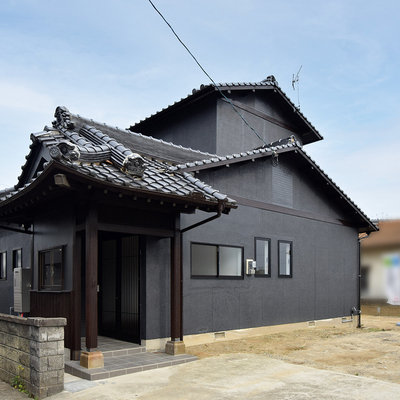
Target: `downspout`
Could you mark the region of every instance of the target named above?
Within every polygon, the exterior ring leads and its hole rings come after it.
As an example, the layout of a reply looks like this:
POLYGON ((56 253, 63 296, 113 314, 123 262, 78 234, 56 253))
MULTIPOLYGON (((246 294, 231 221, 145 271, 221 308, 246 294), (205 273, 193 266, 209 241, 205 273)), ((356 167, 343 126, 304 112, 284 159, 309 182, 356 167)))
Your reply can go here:
POLYGON ((218 200, 218 207, 217 214, 204 220, 187 227, 181 230, 181 235, 186 232, 197 227, 209 222, 220 217, 222 213, 225 208, 225 201, 223 200, 218 200))
POLYGON ((366 238, 370 236, 369 232, 368 235, 362 238, 358 238, 358 306, 358 310, 354 310, 358 313, 359 319, 357 328, 361 328, 361 240, 366 238))
POLYGON ((212 221, 220 217, 225 208, 225 200, 218 200, 218 207, 217 214, 204 220, 189 226, 181 230, 180 231, 180 244, 181 242, 180 250, 181 254, 180 255, 180 274, 181 278, 180 283, 180 294, 181 308, 180 313, 181 311, 180 319, 181 323, 180 336, 180 340, 183 341, 183 269, 182 244, 183 240, 182 239, 183 233, 202 225, 212 221))
POLYGON ((358 328, 361 328, 361 241, 362 240, 358 239, 358 314, 359 312, 358 328))

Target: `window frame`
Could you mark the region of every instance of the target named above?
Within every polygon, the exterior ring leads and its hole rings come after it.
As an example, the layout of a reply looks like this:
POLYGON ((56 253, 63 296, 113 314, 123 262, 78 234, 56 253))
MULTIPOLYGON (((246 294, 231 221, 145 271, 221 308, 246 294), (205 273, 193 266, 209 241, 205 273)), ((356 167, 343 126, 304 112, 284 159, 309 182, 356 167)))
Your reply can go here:
POLYGON ((292 278, 293 276, 293 242, 288 240, 278 240, 278 277, 281 278, 292 278), (289 244, 290 246, 290 274, 281 274, 281 270, 280 265, 281 267, 280 247, 281 244, 289 244))
POLYGON ((271 239, 269 238, 259 237, 255 237, 254 240, 254 259, 256 262, 256 268, 255 277, 262 278, 270 278, 271 276, 271 239), (268 244, 268 273, 257 273, 258 269, 257 254, 257 244, 258 240, 260 242, 267 242, 268 244))
POLYGON ((57 246, 51 248, 38 251, 38 261, 39 281, 38 283, 39 287, 39 291, 52 292, 59 292, 63 290, 64 284, 64 252, 65 246, 57 246), (43 256, 47 253, 51 253, 51 257, 56 251, 61 251, 61 281, 60 285, 44 285, 44 271, 45 265, 43 265, 43 256))
POLYGON ((17 248, 12 250, 12 267, 13 271, 15 268, 21 268, 23 267, 22 260, 22 248, 17 248))
POLYGON ((7 251, 2 251, 4 252, 0 252, 0 280, 4 280, 3 281, 7 280, 7 251))
POLYGON ((244 247, 242 246, 209 243, 197 242, 190 242, 190 263, 191 279, 215 279, 240 280, 244 279, 244 247), (217 265, 217 275, 193 275, 193 246, 195 245, 208 246, 217 248, 217 261, 216 259, 217 265), (219 265, 220 257, 220 253, 219 249, 222 248, 233 248, 240 249, 241 254, 240 255, 240 275, 219 275, 220 267, 220 263, 219 265))

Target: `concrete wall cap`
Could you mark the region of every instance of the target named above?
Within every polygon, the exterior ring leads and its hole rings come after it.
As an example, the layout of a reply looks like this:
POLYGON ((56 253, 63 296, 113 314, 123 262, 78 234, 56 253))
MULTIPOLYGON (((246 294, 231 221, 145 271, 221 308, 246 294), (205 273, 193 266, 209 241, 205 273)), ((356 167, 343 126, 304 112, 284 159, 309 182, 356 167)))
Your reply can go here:
POLYGON ((39 327, 43 326, 44 327, 55 327, 66 326, 67 322, 66 318, 42 318, 34 317, 36 318, 30 317, 26 318, 24 317, 14 316, 0 313, 0 321, 10 322, 22 325, 38 326, 39 327))

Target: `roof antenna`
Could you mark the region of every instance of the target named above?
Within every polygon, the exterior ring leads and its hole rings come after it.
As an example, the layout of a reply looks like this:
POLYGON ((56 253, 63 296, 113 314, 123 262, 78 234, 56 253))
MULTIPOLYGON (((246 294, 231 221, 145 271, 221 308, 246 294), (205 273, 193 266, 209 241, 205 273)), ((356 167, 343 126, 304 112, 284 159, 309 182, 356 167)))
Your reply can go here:
POLYGON ((293 90, 296 90, 296 86, 297 86, 298 102, 298 109, 300 109, 299 89, 299 75, 301 68, 302 70, 302 64, 298 71, 295 77, 294 73, 292 79, 292 84, 293 90))

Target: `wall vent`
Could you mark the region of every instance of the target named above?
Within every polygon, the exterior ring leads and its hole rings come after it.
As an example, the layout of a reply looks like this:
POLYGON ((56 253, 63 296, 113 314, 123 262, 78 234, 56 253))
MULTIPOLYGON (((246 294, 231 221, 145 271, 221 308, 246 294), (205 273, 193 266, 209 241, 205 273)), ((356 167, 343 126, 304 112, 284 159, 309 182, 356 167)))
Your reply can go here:
POLYGON ((225 332, 215 332, 214 335, 214 339, 225 339, 226 335, 225 336, 225 332))

